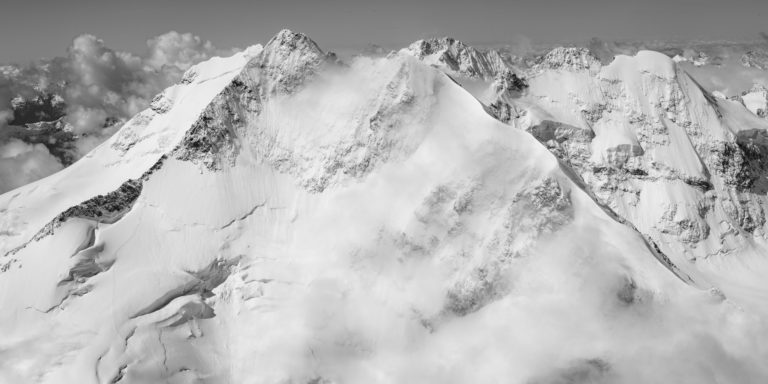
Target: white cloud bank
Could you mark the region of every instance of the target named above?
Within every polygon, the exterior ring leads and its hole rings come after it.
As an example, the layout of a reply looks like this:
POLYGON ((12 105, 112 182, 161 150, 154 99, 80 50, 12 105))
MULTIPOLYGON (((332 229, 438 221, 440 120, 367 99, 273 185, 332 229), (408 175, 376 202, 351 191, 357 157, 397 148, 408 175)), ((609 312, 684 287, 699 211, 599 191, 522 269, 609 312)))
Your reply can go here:
POLYGON ((0 146, 0 191, 4 191, 11 190, 61 170, 63 166, 57 158, 51 155, 47 148, 41 144, 28 144, 20 140, 12 139, 0 146))
POLYGON ((66 105, 65 121, 71 125, 73 133, 77 135, 73 157, 79 158, 112 135, 123 122, 147 107, 154 96, 167 87, 179 81, 185 70, 195 64, 211 57, 232 54, 237 49, 219 50, 211 42, 191 34, 172 31, 147 40, 147 50, 140 54, 116 51, 109 48, 101 39, 89 34, 76 36, 64 57, 33 63, 26 67, 6 66, 0 73, 0 143, 3 153, 26 146, 26 150, 7 157, 3 154, 0 163, 0 193, 4 192, 40 178, 62 169, 63 164, 42 145, 25 143, 1 133, 13 119, 11 99, 18 96, 33 98, 42 93, 59 93, 66 105))

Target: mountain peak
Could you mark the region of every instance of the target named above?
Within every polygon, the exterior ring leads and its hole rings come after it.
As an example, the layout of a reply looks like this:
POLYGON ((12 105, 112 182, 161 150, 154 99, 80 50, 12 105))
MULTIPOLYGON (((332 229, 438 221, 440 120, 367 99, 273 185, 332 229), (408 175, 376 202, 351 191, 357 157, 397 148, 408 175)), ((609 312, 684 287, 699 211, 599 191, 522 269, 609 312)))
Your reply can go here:
POLYGON ((285 50, 307 50, 322 53, 322 51, 314 41, 305 34, 294 32, 288 29, 284 29, 279 32, 266 44, 265 49, 267 50, 271 49, 272 50, 280 49, 285 50))
POLYGON ((475 49, 451 38, 418 41, 411 52, 358 61, 341 69, 307 36, 284 29, 266 44, 225 58, 214 58, 190 68, 181 83, 168 88, 105 143, 60 173, 0 196, 0 319, 1 349, 0 382, 242 382, 246 381, 308 383, 445 381, 448 375, 470 383, 494 377, 517 382, 613 381, 635 377, 643 364, 659 368, 637 381, 670 381, 701 382, 715 376, 742 382, 768 382, 764 348, 746 340, 765 334, 765 265, 768 200, 768 122, 753 117, 735 102, 710 103, 696 82, 663 55, 641 50, 636 56, 621 55, 603 67, 586 49, 558 48, 542 60, 550 69, 521 80, 497 51, 475 49), (492 85, 490 106, 468 90, 492 85), (450 73, 474 77, 463 86, 429 65, 450 73), (467 372, 445 372, 444 366, 461 366, 476 359, 467 372), (649 360, 628 346, 637 345, 655 356, 649 360), (527 329, 542 318, 564 320, 527 329), (695 357, 682 367, 675 356, 695 357), (480 356, 475 352, 490 344, 491 351, 480 356), (683 341, 669 349, 667 339, 683 341))
POLYGON ((538 69, 563 69, 571 71, 575 71, 595 69, 601 68, 601 61, 591 53, 589 49, 580 47, 557 47, 552 50, 542 57, 535 67, 538 69))
POLYGON ((427 56, 447 50, 452 50, 460 52, 467 49, 475 49, 468 46, 462 42, 451 37, 443 37, 441 38, 431 38, 418 40, 410 45, 409 48, 419 55, 419 57, 427 56))
POLYGON ((741 101, 747 109, 759 117, 768 118, 768 88, 762 84, 755 83, 750 90, 743 92, 740 97, 741 101))
POLYGON ((504 57, 495 50, 479 50, 451 37, 443 37, 418 40, 402 51, 432 65, 442 68, 451 73, 464 77, 491 80, 510 67, 504 57))
POLYGON ((310 38, 304 34, 291 31, 287 29, 283 29, 266 44, 262 52, 251 60, 249 67, 258 67, 260 71, 273 80, 273 85, 269 87, 272 91, 283 92, 289 92, 301 83, 319 67, 327 63, 338 63, 335 53, 326 53, 310 38))

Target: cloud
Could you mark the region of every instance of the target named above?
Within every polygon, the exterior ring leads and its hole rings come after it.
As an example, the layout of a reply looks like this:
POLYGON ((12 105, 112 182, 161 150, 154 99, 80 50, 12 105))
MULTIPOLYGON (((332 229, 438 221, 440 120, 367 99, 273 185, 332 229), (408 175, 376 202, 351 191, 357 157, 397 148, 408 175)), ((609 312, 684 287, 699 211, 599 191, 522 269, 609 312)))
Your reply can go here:
POLYGON ((102 109, 85 107, 81 105, 77 105, 69 109, 68 121, 73 125, 73 132, 80 134, 88 133, 94 130, 99 130, 99 127, 102 127, 108 117, 107 113, 102 109))
POLYGON ((13 112, 11 109, 5 108, 7 109, 0 109, 0 127, 2 127, 12 120, 13 118, 13 112))
POLYGON ((11 108, 11 100, 13 96, 10 85, 10 81, 6 78, 0 75, 0 130, 4 128, 5 125, 13 119, 13 112, 11 108))
POLYGON ((172 83, 179 79, 174 76, 167 76, 168 72, 158 72, 145 65, 145 59, 134 54, 114 51, 105 46, 103 41, 91 35, 82 35, 75 38, 68 52, 65 73, 67 84, 64 98, 68 107, 67 120, 71 123, 78 134, 95 133, 104 128, 108 118, 119 120, 127 119, 147 106, 153 96, 172 83))
POLYGON ((218 50, 210 42, 192 34, 173 31, 147 40, 148 50, 142 55, 115 51, 107 47, 103 41, 92 35, 83 35, 76 37, 68 50, 65 67, 65 75, 67 83, 65 101, 68 106, 68 119, 78 133, 95 133, 105 128, 106 119, 111 118, 120 121, 126 120, 147 107, 153 97, 167 87, 179 81, 184 72, 190 67, 213 56, 234 53, 235 50, 218 50))
POLYGON ((533 40, 526 36, 520 34, 516 34, 511 37, 509 42, 507 43, 508 47, 509 53, 520 57, 524 57, 535 52, 533 44, 533 40))
POLYGON ((0 146, 0 193, 8 191, 56 172, 64 168, 57 158, 51 155, 47 148, 41 144, 29 144, 17 139, 12 139, 0 146))
MULTIPOLYGON (((60 95, 66 107, 64 121, 70 125, 76 137, 74 158, 77 159, 108 138, 127 120, 148 106, 153 97, 167 87, 178 82, 188 68, 211 57, 233 54, 237 49, 219 50, 210 42, 192 34, 173 31, 148 39, 146 51, 138 54, 116 51, 108 47, 103 40, 89 34, 84 34, 74 38, 65 56, 49 60, 43 60, 24 66, 0 66, 0 146, 11 148, 27 145, 27 150, 18 158, 4 158, 0 163, 0 193, 22 185, 61 169, 64 165, 43 147, 25 144, 23 136, 11 137, 3 132, 5 125, 13 120, 14 114, 11 100, 20 97, 24 100, 36 100, 40 96, 50 93, 60 95), (13 167, 27 167, 16 176, 13 167)), ((49 120, 60 117, 60 113, 48 116, 49 120)))
POLYGON ((145 63, 156 70, 160 70, 167 66, 174 67, 185 70, 193 65, 210 57, 226 53, 215 48, 211 42, 189 33, 180 33, 172 31, 153 38, 147 41, 148 52, 145 63))

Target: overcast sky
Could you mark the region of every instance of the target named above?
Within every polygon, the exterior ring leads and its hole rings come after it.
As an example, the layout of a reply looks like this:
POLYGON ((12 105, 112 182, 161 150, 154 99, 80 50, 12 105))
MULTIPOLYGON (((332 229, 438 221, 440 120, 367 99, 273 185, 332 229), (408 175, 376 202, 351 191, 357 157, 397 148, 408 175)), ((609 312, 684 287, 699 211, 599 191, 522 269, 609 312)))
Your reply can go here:
POLYGON ((218 47, 241 47, 264 41, 284 27, 307 33, 323 47, 334 49, 376 43, 384 45, 402 45, 422 37, 441 35, 450 35, 468 42, 498 42, 525 36, 537 42, 573 41, 598 37, 609 39, 654 39, 658 38, 705 39, 723 38, 738 39, 757 38, 760 31, 767 30, 768 0, 473 0, 451 1, 427 0, 382 0, 378 1, 334 0, 329 1, 311 0, 252 1, 242 0, 3 0, 4 9, 0 10, 0 62, 31 60, 38 57, 61 55, 76 34, 90 33, 102 38, 107 45, 116 49, 140 52, 147 38, 172 30, 193 33, 211 41, 218 47))

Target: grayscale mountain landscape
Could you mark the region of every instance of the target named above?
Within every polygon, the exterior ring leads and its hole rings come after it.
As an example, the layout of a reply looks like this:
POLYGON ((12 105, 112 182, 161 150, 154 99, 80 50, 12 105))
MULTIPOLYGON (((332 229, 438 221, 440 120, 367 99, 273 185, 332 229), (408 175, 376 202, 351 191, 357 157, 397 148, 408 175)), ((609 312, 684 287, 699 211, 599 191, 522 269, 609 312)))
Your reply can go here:
MULTIPOLYGON (((249 6, 235 2, 220 5, 224 21, 208 3, 156 9, 142 1, 135 8, 147 21, 118 20, 123 8, 82 7, 82 16, 62 12, 83 25, 52 19, 38 29, 62 32, 84 27, 58 51, 32 33, 5 40, 0 73, 0 383, 272 383, 331 384, 354 383, 767 383, 768 375, 768 37, 751 18, 768 15, 767 5, 740 0, 742 8, 728 9, 709 1, 648 2, 587 0, 580 4, 549 0, 537 5, 468 4, 374 5, 394 28, 351 3, 258 5, 251 37, 233 25, 249 6), (221 26, 222 45, 187 32, 164 32, 147 39, 146 34, 180 22, 171 10, 182 8, 190 30, 221 26), (665 6, 681 24, 645 30, 629 10, 647 17, 665 6), (143 35, 144 47, 112 48, 99 30, 124 42, 143 35), (518 21, 497 34, 488 24, 506 16, 518 21), (475 41, 455 38, 446 22, 475 41), (693 20, 722 20, 724 24, 693 24, 693 20), (568 19, 568 6, 585 24, 568 19), (327 20, 309 18, 344 14, 327 20)), ((29 28, 21 20, 1 20, 7 35, 29 28)), ((19 5, 19 12, 35 13, 35 5, 19 5)))

